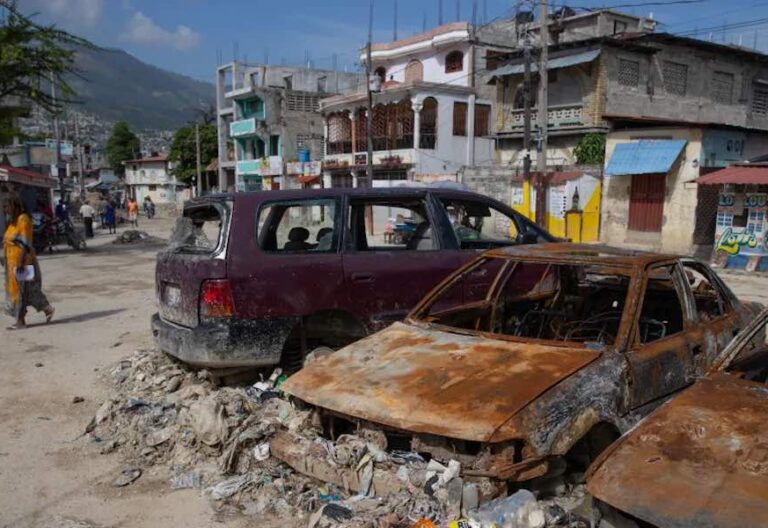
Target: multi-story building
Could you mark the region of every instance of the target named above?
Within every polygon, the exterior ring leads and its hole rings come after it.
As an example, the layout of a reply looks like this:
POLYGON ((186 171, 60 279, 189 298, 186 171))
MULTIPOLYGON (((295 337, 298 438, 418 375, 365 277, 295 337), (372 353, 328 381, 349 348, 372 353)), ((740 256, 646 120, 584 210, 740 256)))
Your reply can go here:
POLYGON ((125 183, 128 188, 129 195, 142 203, 147 196, 156 204, 177 204, 177 192, 182 186, 174 177, 172 171, 172 165, 165 154, 154 154, 148 157, 124 161, 125 171, 125 183))
MULTIPOLYGON (((474 58, 471 26, 466 21, 438 26, 430 31, 390 42, 373 44, 371 71, 379 78, 381 89, 373 97, 372 133, 374 173, 372 185, 384 185, 394 180, 455 180, 460 167, 491 162, 493 155, 493 142, 491 138, 492 100, 479 97, 475 89, 474 58)), ((325 184, 335 186, 358 186, 365 177, 367 161, 367 93, 363 90, 329 98, 320 103, 326 122, 326 150, 324 160, 325 184)))
POLYGON ((251 66, 235 62, 217 68, 217 109, 219 190, 255 190, 297 187, 304 170, 319 177, 323 140, 323 120, 319 112, 319 102, 324 97, 358 88, 365 80, 360 74, 316 69, 266 65, 251 66))

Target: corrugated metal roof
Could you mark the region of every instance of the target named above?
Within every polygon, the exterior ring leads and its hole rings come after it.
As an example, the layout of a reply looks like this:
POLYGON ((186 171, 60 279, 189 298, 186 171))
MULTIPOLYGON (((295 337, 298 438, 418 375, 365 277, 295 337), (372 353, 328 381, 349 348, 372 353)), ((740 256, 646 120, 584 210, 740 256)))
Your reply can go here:
POLYGON ((702 185, 733 184, 761 184, 768 185, 768 167, 763 166, 759 167, 734 166, 719 170, 700 177, 693 181, 702 185))
POLYGON ((638 140, 616 145, 612 155, 606 167, 605 175, 610 176, 643 174, 667 173, 679 156, 688 141, 684 140, 638 140))
MULTIPOLYGON (((597 49, 549 59, 547 65, 548 70, 558 69, 594 61, 601 53, 601 49, 597 49)), ((524 63, 519 63, 500 67, 494 71, 493 78, 508 75, 520 74, 524 73, 524 63)), ((538 63, 534 62, 531 65, 531 72, 538 72, 538 63)))

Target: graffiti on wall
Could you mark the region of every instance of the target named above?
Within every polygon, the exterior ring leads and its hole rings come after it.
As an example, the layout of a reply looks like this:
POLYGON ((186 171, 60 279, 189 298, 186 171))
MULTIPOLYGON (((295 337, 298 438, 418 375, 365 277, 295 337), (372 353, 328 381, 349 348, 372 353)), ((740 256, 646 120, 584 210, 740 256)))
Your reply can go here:
POLYGON ((736 232, 733 227, 728 227, 722 233, 719 238, 716 248, 717 251, 723 251, 731 255, 737 255, 743 251, 752 253, 757 252, 768 252, 768 240, 765 233, 758 237, 755 233, 743 232, 736 232))

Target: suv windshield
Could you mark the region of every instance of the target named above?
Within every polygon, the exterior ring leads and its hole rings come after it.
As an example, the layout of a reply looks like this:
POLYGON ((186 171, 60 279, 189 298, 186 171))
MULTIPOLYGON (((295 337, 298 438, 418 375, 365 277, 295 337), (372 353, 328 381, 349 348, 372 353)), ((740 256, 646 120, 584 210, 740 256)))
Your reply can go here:
POLYGON ((221 202, 216 204, 196 205, 185 208, 183 216, 177 219, 169 243, 169 249, 176 252, 212 253, 218 248, 228 213, 229 207, 221 202))
POLYGON ((629 274, 614 270, 610 271, 591 265, 538 262, 500 258, 483 258, 458 275, 442 289, 416 314, 416 318, 450 327, 524 338, 584 343, 591 342, 609 345, 615 342, 621 324, 630 278, 629 274))

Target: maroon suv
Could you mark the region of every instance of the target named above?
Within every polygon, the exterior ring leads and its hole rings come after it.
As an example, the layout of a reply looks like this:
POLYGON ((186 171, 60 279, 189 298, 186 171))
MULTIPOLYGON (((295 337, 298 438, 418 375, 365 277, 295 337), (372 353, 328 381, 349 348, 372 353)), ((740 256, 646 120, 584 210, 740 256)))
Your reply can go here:
POLYGON ((159 348, 188 363, 211 367, 258 366, 280 364, 291 370, 300 366, 307 352, 318 346, 338 348, 403 318, 430 289, 480 250, 506 245, 553 241, 553 237, 504 204, 475 193, 456 189, 399 187, 383 189, 338 189, 279 191, 217 195, 188 202, 175 229, 169 248, 157 256, 156 284, 159 312, 152 317, 153 332, 159 348))

